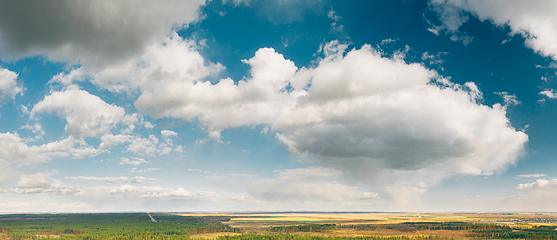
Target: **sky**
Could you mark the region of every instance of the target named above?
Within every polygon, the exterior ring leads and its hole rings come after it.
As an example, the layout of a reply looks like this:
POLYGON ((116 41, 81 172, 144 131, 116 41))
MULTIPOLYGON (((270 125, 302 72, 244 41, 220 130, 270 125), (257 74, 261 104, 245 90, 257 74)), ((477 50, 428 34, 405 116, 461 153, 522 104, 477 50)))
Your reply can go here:
POLYGON ((400 211, 423 212, 491 211, 557 211, 557 124, 557 1, 479 0, 441 0, 419 1, 254 0, 72 1, 22 1, 0 1, 0 212, 215 211, 400 211))

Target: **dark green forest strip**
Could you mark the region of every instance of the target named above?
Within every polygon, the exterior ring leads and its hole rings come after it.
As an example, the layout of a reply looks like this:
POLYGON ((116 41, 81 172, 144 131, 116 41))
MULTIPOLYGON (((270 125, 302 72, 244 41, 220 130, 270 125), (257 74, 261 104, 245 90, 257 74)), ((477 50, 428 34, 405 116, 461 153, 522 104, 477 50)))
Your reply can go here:
MULTIPOLYGON (((9 239, 45 239, 49 237, 59 239, 155 239, 189 239, 190 235, 197 234, 228 232, 242 233, 241 229, 231 227, 220 223, 231 219, 224 216, 182 216, 164 213, 154 213, 150 214, 159 221, 154 223, 146 213, 91 213, 89 214, 12 214, 0 215, 0 235, 9 239)), ((249 234, 217 237, 221 240, 346 240, 380 239, 385 240, 426 239, 451 239, 433 236, 412 236, 390 237, 371 236, 367 237, 330 237, 298 235, 312 232, 326 234, 331 231, 345 228, 366 232, 384 229, 396 230, 403 234, 426 230, 441 230, 468 231, 470 239, 557 239, 557 231, 554 226, 535 226, 531 228, 515 228, 505 225, 463 222, 409 222, 401 224, 361 225, 312 224, 289 226, 278 226, 266 228, 267 235, 249 234)))
POLYGON ((153 217, 157 218, 159 222, 152 222, 149 216, 144 213, 92 213, 90 214, 18 214, 0 215, 0 231, 11 239, 39 239, 40 236, 45 237, 51 235, 58 235, 60 239, 189 239, 190 234, 219 232, 230 231, 239 231, 226 225, 221 224, 219 219, 196 217, 179 216, 168 214, 160 214, 152 213, 153 217))

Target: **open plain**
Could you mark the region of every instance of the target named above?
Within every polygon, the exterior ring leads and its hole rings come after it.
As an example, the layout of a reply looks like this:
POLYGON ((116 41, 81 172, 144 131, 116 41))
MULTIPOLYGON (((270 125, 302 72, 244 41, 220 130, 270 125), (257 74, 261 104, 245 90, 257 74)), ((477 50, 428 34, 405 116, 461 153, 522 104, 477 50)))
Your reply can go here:
POLYGON ((315 240, 326 239, 475 239, 557 239, 557 213, 399 213, 377 212, 264 212, 192 213, 138 212, 136 213, 75 213, 0 214, 0 239, 231 239, 289 239, 298 240, 311 239, 315 240))

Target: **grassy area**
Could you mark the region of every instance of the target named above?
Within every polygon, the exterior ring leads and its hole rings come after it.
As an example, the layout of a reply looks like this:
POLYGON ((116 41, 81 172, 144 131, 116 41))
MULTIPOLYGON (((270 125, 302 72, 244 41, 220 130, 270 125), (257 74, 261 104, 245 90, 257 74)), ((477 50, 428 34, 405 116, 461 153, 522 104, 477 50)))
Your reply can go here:
POLYGON ((169 214, 151 214, 159 222, 152 222, 149 216, 145 213, 92 213, 88 214, 14 214, 0 215, 0 231, 3 239, 46 239, 50 238, 65 239, 189 239, 190 234, 197 234, 218 232, 235 231, 237 230, 220 223, 220 222, 229 218, 199 217, 186 217, 169 214))
POLYGON ((151 213, 157 222, 153 222, 146 213, 91 213, 87 214, 0 214, 0 240, 7 239, 216 239, 311 239, 315 240, 322 239, 332 240, 337 239, 505 239, 557 239, 557 214, 440 214, 353 213, 304 213, 236 214, 185 214, 151 213))

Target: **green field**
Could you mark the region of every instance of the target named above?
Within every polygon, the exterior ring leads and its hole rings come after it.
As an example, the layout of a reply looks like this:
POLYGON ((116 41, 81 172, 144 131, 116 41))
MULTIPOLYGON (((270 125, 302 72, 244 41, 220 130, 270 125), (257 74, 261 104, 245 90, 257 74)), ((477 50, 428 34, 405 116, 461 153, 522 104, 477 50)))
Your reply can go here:
POLYGON ((151 214, 159 222, 152 222, 149 216, 145 213, 93 213, 89 214, 12 214, 0 215, 0 239, 118 239, 189 239, 190 234, 218 232, 233 232, 238 230, 222 224, 220 222, 229 218, 207 217, 195 217, 179 216, 171 214, 151 214))
POLYGON ((302 214, 291 213, 287 214, 187 214, 151 213, 154 219, 151 219, 147 213, 83 213, 81 214, 0 214, 0 239, 104 239, 108 240, 155 239, 197 239, 204 238, 226 240, 252 239, 257 240, 309 240, 316 240, 413 239, 557 239, 557 223, 547 223, 557 221, 556 214, 544 214, 507 215, 491 214, 484 218, 478 217, 482 214, 469 215, 463 214, 431 214, 424 216, 420 215, 372 213, 368 214, 328 214, 324 213, 302 214), (466 219, 461 222, 454 219, 466 219), (508 224, 512 220, 516 222, 508 224))

